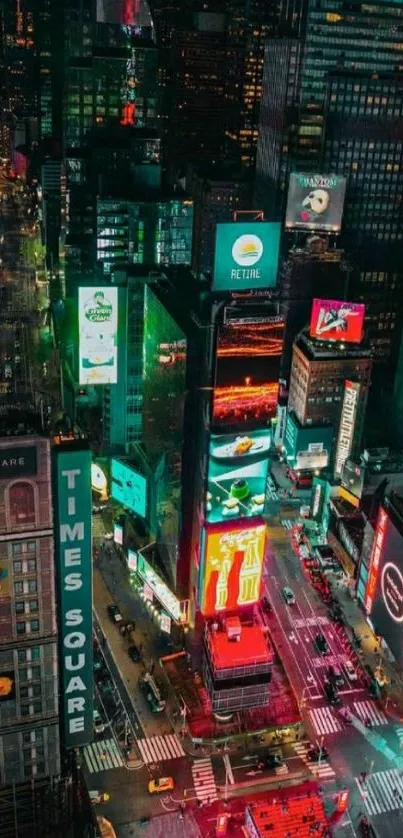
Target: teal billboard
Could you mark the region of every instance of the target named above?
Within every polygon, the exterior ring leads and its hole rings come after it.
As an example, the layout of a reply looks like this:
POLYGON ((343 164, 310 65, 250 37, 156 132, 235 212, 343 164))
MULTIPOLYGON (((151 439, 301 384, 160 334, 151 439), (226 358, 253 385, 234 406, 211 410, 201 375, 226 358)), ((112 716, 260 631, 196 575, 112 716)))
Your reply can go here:
POLYGON ((213 290, 218 291, 242 291, 252 289, 270 289, 276 286, 281 227, 279 222, 235 222, 231 223, 217 224, 216 235, 213 290))
POLYGON ((259 516, 264 510, 266 486, 268 473, 271 432, 264 429, 259 431, 253 431, 243 435, 211 435, 209 449, 208 485, 205 506, 205 520, 209 523, 218 523, 259 516))
POLYGON ((117 459, 112 459, 111 464, 111 494, 112 498, 139 516, 145 519, 147 512, 147 481, 145 477, 136 470, 129 464, 117 459))
POLYGON ((301 426, 296 417, 293 413, 289 413, 287 417, 284 438, 284 447, 288 463, 294 470, 317 470, 328 467, 332 456, 334 431, 332 425, 313 425, 301 426))
POLYGON ((78 441, 63 443, 53 449, 53 480, 55 523, 55 547, 58 587, 60 694, 63 745, 67 748, 82 746, 92 741, 93 735, 93 669, 92 624, 92 564, 91 497, 91 450, 78 441))

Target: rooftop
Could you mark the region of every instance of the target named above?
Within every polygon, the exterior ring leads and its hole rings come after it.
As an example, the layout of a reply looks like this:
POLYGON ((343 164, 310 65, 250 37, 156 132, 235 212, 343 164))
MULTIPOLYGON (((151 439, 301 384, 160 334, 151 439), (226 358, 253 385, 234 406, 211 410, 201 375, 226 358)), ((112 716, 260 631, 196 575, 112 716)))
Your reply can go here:
POLYGON ((325 361, 340 360, 344 359, 349 360, 371 359, 371 350, 363 346, 345 343, 341 341, 322 341, 312 338, 304 331, 297 338, 296 345, 304 354, 310 360, 321 360, 325 361))
POLYGON ((268 644, 268 640, 260 626, 247 626, 243 625, 241 632, 239 641, 229 640, 225 630, 219 631, 209 631, 209 645, 212 662, 216 670, 223 669, 240 667, 255 666, 261 664, 270 664, 273 660, 273 654, 268 644))

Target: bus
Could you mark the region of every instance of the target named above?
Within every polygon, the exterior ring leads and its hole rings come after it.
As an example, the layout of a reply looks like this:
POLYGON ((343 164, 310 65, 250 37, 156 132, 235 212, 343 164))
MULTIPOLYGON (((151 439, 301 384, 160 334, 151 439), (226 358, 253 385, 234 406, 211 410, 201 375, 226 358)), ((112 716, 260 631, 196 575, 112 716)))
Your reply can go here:
POLYGON ((152 711, 153 712, 162 712, 166 707, 166 701, 162 698, 160 689, 150 673, 146 673, 139 683, 141 689, 144 693, 152 711))

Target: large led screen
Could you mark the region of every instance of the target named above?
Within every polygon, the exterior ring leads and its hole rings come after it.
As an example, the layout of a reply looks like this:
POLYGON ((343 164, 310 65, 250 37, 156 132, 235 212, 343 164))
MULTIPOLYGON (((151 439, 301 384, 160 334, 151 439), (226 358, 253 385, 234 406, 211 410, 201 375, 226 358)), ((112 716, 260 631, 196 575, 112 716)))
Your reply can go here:
POLYGON ((112 459, 111 464, 111 497, 136 514, 144 518, 147 516, 147 479, 130 465, 118 459, 112 459))
POLYGON ((262 430, 243 435, 212 435, 210 439, 209 454, 208 487, 205 510, 205 518, 208 523, 214 523, 243 518, 255 517, 263 513, 269 460, 268 460, 271 437, 271 432, 262 430))
POLYGON ((346 177, 332 174, 325 175, 305 173, 291 173, 290 177, 285 226, 289 228, 335 232, 340 231, 342 218, 346 185, 346 177))
POLYGON ((360 343, 362 339, 365 306, 362 304, 331 300, 314 299, 312 306, 310 326, 310 336, 317 339, 324 340, 340 341, 354 343, 360 343))
POLYGON ((265 551, 266 527, 262 521, 255 522, 239 527, 222 528, 206 529, 204 541, 204 555, 201 567, 201 576, 199 588, 201 592, 201 611, 206 616, 221 611, 236 609, 240 606, 253 604, 259 600, 262 571, 265 551))
POLYGON ((239 429, 258 427, 269 424, 276 414, 279 385, 279 376, 284 334, 284 322, 280 317, 256 316, 233 318, 219 327, 217 342, 216 361, 216 372, 213 407, 213 425, 217 428, 239 429))
POLYGON ((326 468, 330 462, 333 445, 333 427, 329 425, 319 425, 302 427, 293 413, 287 415, 284 439, 284 446, 288 463, 295 470, 314 470, 326 468))
POLYGON ((234 291, 272 288, 276 285, 281 227, 280 223, 274 222, 236 222, 217 225, 216 234, 213 289, 217 291, 234 291))
POLYGON ((117 383, 117 354, 118 332, 118 303, 117 288, 81 287, 79 291, 78 302, 79 328, 79 383, 84 385, 113 384, 117 383))
POLYGON ((384 638, 398 662, 403 664, 403 538, 391 520, 386 510, 382 506, 379 514, 370 563, 369 573, 364 600, 366 609, 376 632, 384 638))
POLYGON ((148 458, 154 463, 155 499, 157 511, 157 538, 161 554, 174 574, 178 555, 179 535, 181 524, 181 487, 184 408, 186 392, 186 369, 187 347, 186 337, 157 296, 147 287, 145 294, 143 364, 143 438, 148 458))

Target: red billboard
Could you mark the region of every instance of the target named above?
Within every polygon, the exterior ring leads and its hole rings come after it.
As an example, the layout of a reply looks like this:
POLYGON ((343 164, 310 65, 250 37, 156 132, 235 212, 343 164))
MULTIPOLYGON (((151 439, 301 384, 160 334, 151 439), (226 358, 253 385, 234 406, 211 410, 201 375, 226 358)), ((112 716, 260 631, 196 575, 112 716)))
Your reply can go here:
POLYGON ((314 299, 311 313, 310 332, 310 336, 316 339, 360 343, 362 339, 363 327, 365 308, 363 304, 342 301, 314 299))
POLYGON ((241 606, 253 604, 259 600, 262 571, 265 552, 266 534, 266 526, 262 519, 255 519, 241 525, 235 522, 231 525, 208 528, 204 531, 204 553, 202 560, 200 583, 200 604, 202 613, 206 616, 219 611, 233 610, 241 606))
POLYGON ((365 608, 376 633, 384 638, 389 647, 399 664, 403 665, 403 536, 390 517, 390 511, 381 506, 379 513, 376 530, 370 560, 369 572, 364 599, 365 608))

